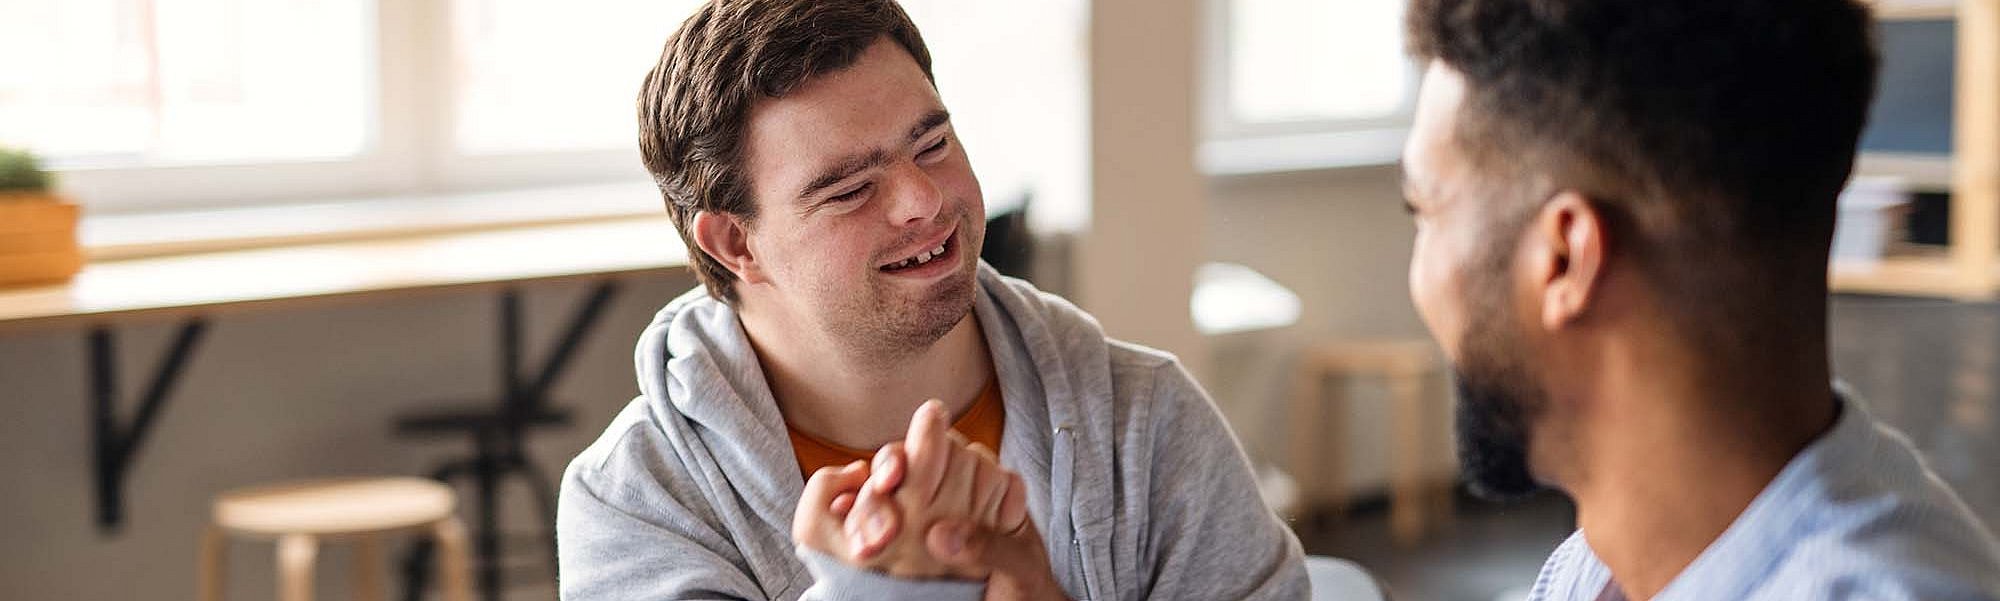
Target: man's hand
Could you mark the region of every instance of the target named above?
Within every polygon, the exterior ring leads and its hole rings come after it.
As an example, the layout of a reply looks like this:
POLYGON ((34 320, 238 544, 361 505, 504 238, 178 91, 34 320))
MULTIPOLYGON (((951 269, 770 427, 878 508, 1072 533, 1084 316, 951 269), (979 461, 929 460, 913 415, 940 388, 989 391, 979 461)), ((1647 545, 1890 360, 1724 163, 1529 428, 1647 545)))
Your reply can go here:
POLYGON ((970 443, 950 429, 942 404, 932 401, 920 407, 913 418, 906 442, 887 445, 877 453, 871 473, 859 493, 846 522, 847 532, 867 564, 897 577, 983 579, 988 572, 976 565, 948 566, 932 557, 923 539, 930 526, 941 520, 959 520, 1002 531, 1014 531, 1027 521, 1025 484, 1014 474, 1000 467, 997 456, 982 444, 970 443), (886 528, 877 525, 878 519, 899 522, 886 528))
MULTIPOLYGON (((794 515, 792 536, 796 544, 827 554, 843 562, 859 565, 868 562, 873 554, 880 551, 879 543, 872 550, 860 539, 850 535, 845 523, 849 521, 856 498, 870 474, 865 463, 856 461, 840 468, 820 468, 808 480, 794 515)), ((881 530, 869 530, 866 535, 879 542, 894 536, 899 523, 891 511, 877 514, 872 526, 881 530)))
POLYGON ((944 520, 932 525, 926 537, 927 548, 935 559, 954 571, 986 570, 988 574, 985 601, 1048 601, 1069 599, 1054 576, 1043 541, 1033 524, 1025 521, 1012 531, 1004 531, 965 520, 944 520))

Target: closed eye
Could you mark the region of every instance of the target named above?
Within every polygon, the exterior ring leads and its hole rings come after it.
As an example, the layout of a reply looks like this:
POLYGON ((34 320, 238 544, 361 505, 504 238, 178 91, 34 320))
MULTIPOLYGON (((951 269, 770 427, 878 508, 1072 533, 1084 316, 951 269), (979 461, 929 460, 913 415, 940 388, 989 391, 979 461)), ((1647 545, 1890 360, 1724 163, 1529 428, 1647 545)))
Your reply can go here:
POLYGON ((871 190, 873 186, 872 182, 868 182, 852 190, 830 197, 827 202, 832 203, 840 203, 860 199, 867 192, 871 190))
POLYGON ((942 157, 948 149, 950 138, 949 136, 942 136, 938 141, 927 147, 919 153, 918 158, 926 162, 934 161, 942 157))

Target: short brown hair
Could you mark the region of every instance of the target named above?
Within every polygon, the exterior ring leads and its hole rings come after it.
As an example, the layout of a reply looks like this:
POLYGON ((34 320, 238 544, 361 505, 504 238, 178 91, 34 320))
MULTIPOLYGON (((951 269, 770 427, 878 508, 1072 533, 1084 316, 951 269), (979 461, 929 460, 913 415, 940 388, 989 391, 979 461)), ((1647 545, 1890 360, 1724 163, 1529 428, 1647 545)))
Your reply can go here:
POLYGON ((712 296, 734 303, 736 276, 699 248, 690 227, 694 216, 705 210, 755 219, 757 209, 740 162, 746 122, 756 99, 782 97, 810 78, 850 67, 869 46, 886 36, 905 49, 930 79, 931 58, 917 28, 894 0, 714 0, 699 7, 669 39, 657 64, 646 76, 638 99, 639 141, 644 162, 664 198, 666 207, 684 242, 697 275, 712 296))
POLYGON ((1780 277, 1801 287, 1824 286, 1824 264, 1836 213, 1835 198, 1848 177, 1873 91, 1877 60, 1870 14, 1854 0, 1412 0, 1407 23, 1412 55, 1438 61, 1464 76, 1467 88, 1455 141, 1484 174, 1512 180, 1553 179, 1555 185, 1580 190, 1655 238, 1658 256, 1689 265, 1698 279, 1780 277), (1732 275, 1719 271, 1728 264, 1749 267, 1732 275))

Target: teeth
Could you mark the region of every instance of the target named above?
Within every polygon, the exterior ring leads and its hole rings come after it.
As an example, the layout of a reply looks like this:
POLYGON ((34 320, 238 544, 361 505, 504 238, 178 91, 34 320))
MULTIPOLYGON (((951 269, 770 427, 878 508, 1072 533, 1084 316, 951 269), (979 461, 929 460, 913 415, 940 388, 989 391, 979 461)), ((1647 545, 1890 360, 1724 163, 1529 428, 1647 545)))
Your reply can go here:
POLYGON ((944 244, 927 252, 919 254, 916 258, 917 264, 924 264, 937 257, 942 255, 944 251, 944 244))
POLYGON ((936 248, 918 254, 917 256, 886 266, 885 269, 900 269, 925 264, 942 255, 948 243, 942 244, 936 248))

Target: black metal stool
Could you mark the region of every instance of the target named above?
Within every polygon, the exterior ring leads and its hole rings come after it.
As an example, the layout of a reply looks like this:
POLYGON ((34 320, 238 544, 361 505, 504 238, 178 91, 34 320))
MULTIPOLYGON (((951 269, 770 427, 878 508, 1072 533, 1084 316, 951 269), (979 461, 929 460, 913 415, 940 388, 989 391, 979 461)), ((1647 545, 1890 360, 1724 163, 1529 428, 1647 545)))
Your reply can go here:
MULTIPOLYGON (((531 376, 521 372, 522 326, 519 291, 509 287, 501 295, 502 398, 496 403, 460 403, 458 407, 411 414, 395 421, 397 434, 430 439, 448 435, 470 435, 474 444, 474 454, 447 462, 432 473, 433 478, 448 483, 469 478, 474 486, 473 574, 481 597, 487 601, 499 601, 503 590, 500 536, 498 525, 498 491, 505 478, 523 477, 533 492, 543 528, 539 538, 546 547, 548 564, 553 575, 556 563, 554 529, 556 488, 554 482, 524 454, 527 433, 536 429, 568 426, 572 418, 567 410, 553 407, 545 396, 618 288, 614 281, 598 282, 564 329, 556 345, 543 360, 540 370, 531 376)), ((429 580, 431 546, 426 539, 414 545, 404 559, 405 600, 420 600, 429 580)))

